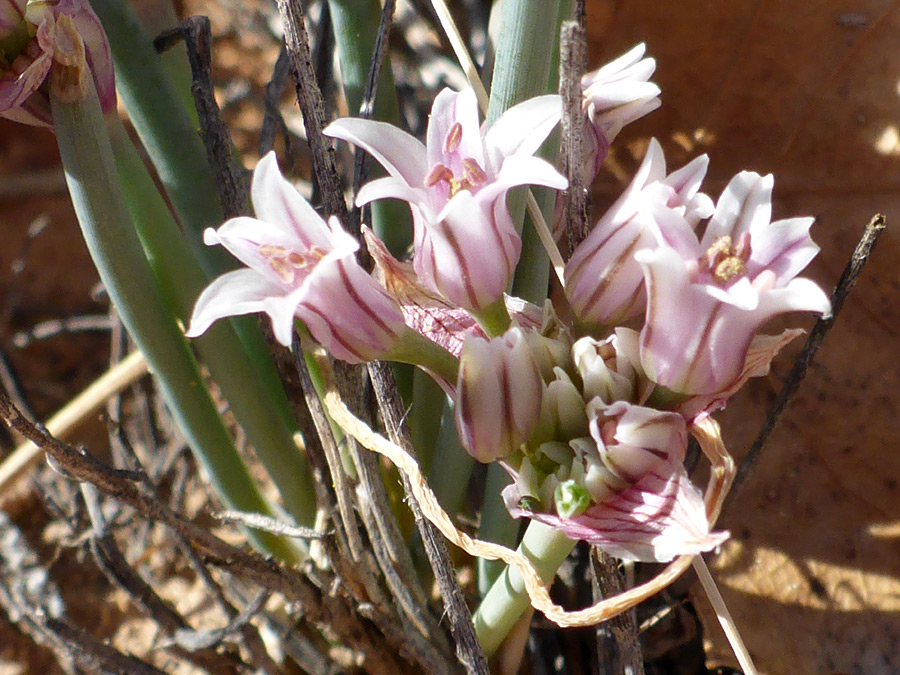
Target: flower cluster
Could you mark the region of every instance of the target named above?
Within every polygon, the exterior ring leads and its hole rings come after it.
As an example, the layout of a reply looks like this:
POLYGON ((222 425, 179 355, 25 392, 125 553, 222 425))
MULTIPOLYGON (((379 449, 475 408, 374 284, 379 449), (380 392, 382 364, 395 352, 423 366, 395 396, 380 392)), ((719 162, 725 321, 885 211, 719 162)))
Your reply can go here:
MULTIPOLYGON (((338 119, 324 133, 369 151, 390 174, 363 187, 356 204, 392 197, 409 203, 415 227, 411 263, 395 260, 372 232, 364 230, 381 282, 364 271, 354 258, 358 245, 333 218, 326 223, 280 175, 273 155, 263 158, 254 176, 252 198, 257 218, 237 218, 206 234, 206 243, 223 245, 248 266, 217 279, 199 298, 188 335, 199 335, 218 317, 262 311, 271 317, 276 338, 288 346, 296 318, 336 357, 355 362, 384 358, 410 361, 432 372, 454 399, 457 426, 463 446, 480 462, 500 462, 514 479, 503 495, 509 512, 558 527, 570 538, 587 540, 620 557, 659 561, 712 549, 728 535, 711 531, 702 497, 683 466, 691 423, 721 407, 748 378, 764 374, 777 351, 800 331, 773 336, 759 334, 769 318, 796 310, 828 314, 830 301, 814 282, 796 276, 818 252, 809 235, 812 218, 771 221, 772 178, 745 171, 735 176, 715 202, 700 190, 709 162, 704 155, 669 173, 660 144, 652 140, 634 180, 569 257, 563 278, 567 307, 538 307, 504 295, 516 269, 522 245, 505 199, 512 186, 539 185, 561 190, 568 184, 553 165, 534 156, 561 116, 558 96, 537 97, 512 108, 487 129, 480 124, 474 91, 443 91, 435 98, 425 144, 388 124, 358 119, 338 119), (450 370, 433 362, 434 348, 453 360, 450 370)), ((659 106, 659 89, 648 80, 656 65, 641 46, 583 79, 585 129, 593 144, 585 174, 592 178, 621 127, 659 106)))

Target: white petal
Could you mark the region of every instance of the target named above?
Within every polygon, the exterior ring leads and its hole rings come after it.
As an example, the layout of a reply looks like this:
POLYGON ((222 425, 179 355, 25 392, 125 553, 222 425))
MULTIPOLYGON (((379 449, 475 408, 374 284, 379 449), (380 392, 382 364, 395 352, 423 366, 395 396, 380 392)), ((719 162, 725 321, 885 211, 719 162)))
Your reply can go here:
POLYGON ((477 99, 474 89, 470 87, 458 92, 445 87, 434 100, 428 125, 426 140, 427 164, 429 169, 438 164, 450 165, 448 154, 474 159, 480 166, 484 166, 484 149, 480 129, 477 99), (449 154, 445 147, 446 138, 453 125, 459 123, 462 133, 459 146, 449 154))
POLYGON ((329 231, 323 219, 281 174, 274 152, 270 152, 261 159, 254 172, 251 190, 251 199, 258 219, 271 225, 292 233, 303 243, 305 248, 315 245, 329 249, 329 231))
MULTIPOLYGON (((623 55, 606 64, 592 73, 585 74, 582 79, 582 86, 587 87, 595 82, 605 80, 625 69, 641 61, 646 49, 645 43, 640 43, 623 55)), ((655 69, 655 60, 649 59, 652 63, 655 69)), ((652 69, 647 75, 648 77, 653 73, 652 69)))
POLYGON ((224 274, 213 281, 200 295, 195 305, 189 328, 186 332, 187 337, 196 337, 202 334, 217 320, 221 318, 248 314, 265 310, 267 300, 274 296, 279 296, 283 294, 282 288, 251 269, 241 269, 224 274))
POLYGON ((761 176, 757 173, 744 171, 736 175, 728 184, 720 197, 713 215, 708 225, 701 244, 702 249, 706 250, 723 236, 730 236, 736 245, 742 234, 768 226, 771 216, 771 197, 774 180, 771 175, 761 176))
MULTIPOLYGON (((697 193, 708 169, 709 161, 708 155, 704 154, 695 158, 683 167, 671 173, 665 178, 664 182, 678 192, 682 199, 687 201, 697 193)), ((707 217, 713 214, 711 209, 710 212, 700 217, 707 217)))
POLYGON ((373 180, 362 187, 357 194, 356 205, 360 206, 381 199, 391 198, 414 203, 427 203, 427 192, 422 189, 414 189, 404 180, 389 176, 373 180))
POLYGON ((514 154, 519 155, 532 155, 538 150, 560 119, 561 113, 561 98, 557 95, 546 95, 527 100, 507 110, 486 131, 484 139, 488 162, 494 171, 498 170, 504 158, 514 154))
POLYGON ((745 311, 753 311, 757 309, 759 305, 759 292, 755 289, 747 278, 744 276, 727 289, 722 288, 714 284, 699 284, 695 287, 704 291, 711 297, 717 301, 745 311))
MULTIPOLYGON (((259 253, 259 247, 264 244, 283 247, 290 250, 302 250, 307 248, 306 244, 297 237, 293 231, 277 224, 263 221, 248 217, 237 217, 227 221, 216 230, 209 228, 204 232, 204 242, 208 245, 220 244, 247 266, 260 270, 268 269, 268 263, 259 253)), ((318 238, 328 240, 320 234, 318 238)))
POLYGON ((831 314, 831 304, 829 298, 815 282, 805 278, 795 278, 783 288, 778 288, 762 294, 760 300, 759 312, 770 317, 782 313, 796 311, 808 311, 827 316, 831 314))
POLYGON ((751 243, 752 252, 747 271, 753 276, 765 268, 774 272, 778 280, 777 285, 782 285, 794 277, 810 263, 820 250, 810 236, 809 231, 814 219, 809 216, 776 221, 764 228, 753 231, 751 243))
POLYGON ((568 185, 567 179, 563 176, 548 162, 538 157, 526 156, 517 156, 504 162, 495 182, 485 187, 477 196, 485 199, 487 194, 492 197, 515 186, 522 185, 541 185, 560 190, 566 189, 568 185))
POLYGON ((390 124, 375 121, 352 118, 342 118, 329 125, 323 132, 326 135, 349 142, 367 151, 393 176, 402 180, 415 187, 423 185, 428 169, 426 162, 426 150, 424 145, 412 136, 390 124))

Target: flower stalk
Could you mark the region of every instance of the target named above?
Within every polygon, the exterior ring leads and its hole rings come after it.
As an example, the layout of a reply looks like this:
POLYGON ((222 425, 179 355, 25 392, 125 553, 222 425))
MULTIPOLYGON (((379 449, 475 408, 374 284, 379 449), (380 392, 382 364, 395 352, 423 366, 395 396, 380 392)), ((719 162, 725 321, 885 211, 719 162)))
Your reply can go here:
MULTIPOLYGON (((476 633, 487 657, 493 655, 529 605, 529 599, 520 573, 514 568, 506 567, 482 600, 473 617, 476 633)), ((532 520, 517 550, 529 559, 545 583, 549 582, 555 575, 559 567, 577 543, 563 534, 560 530, 532 520)))

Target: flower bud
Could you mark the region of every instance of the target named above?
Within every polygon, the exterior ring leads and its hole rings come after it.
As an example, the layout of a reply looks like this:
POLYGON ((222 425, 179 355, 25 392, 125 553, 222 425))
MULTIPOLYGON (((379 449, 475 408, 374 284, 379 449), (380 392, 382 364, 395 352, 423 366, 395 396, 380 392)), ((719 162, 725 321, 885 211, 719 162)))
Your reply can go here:
POLYGON ((530 447, 552 440, 566 440, 587 434, 588 423, 582 394, 563 370, 556 367, 554 380, 545 386, 541 402, 540 421, 529 442, 530 447))
POLYGON ((538 369, 521 329, 513 328, 500 337, 489 340, 477 337, 468 337, 463 346, 460 361, 455 412, 457 427, 462 444, 472 456, 480 462, 487 463, 508 456, 527 440, 539 417, 543 383, 538 369))
POLYGON ((602 503, 637 482, 662 462, 679 461, 684 457, 687 445, 687 432, 684 419, 679 414, 659 411, 630 404, 623 401, 608 405, 595 398, 587 407, 590 424, 590 434, 596 445, 596 456, 585 454, 586 468, 585 486, 596 503, 602 503))
POLYGON ((573 518, 582 515, 591 504, 591 496, 584 486, 578 484, 575 480, 570 479, 560 483, 556 488, 554 494, 554 498, 556 510, 559 516, 563 518, 573 518))
POLYGON ((635 403, 642 403, 642 396, 649 387, 645 383, 639 362, 638 333, 628 328, 617 328, 615 334, 601 342, 588 337, 578 340, 572 348, 572 354, 578 374, 582 377, 584 398, 588 401, 598 396, 604 403, 611 404, 620 400, 635 403))
POLYGON ((587 405, 590 420, 590 437, 576 438, 567 443, 545 443, 522 461, 519 470, 509 469, 515 481, 503 491, 504 502, 513 517, 528 517, 560 530, 571 539, 586 541, 617 557, 636 560, 666 562, 679 555, 694 554, 710 550, 724 541, 728 533, 711 532, 702 496, 691 483, 683 466, 687 435, 684 419, 679 414, 663 412, 622 402, 607 406, 597 397, 587 405))
POLYGON ((546 383, 553 380, 555 376, 555 369, 560 368, 565 369, 571 367, 570 353, 571 341, 567 337, 549 337, 535 331, 527 331, 526 340, 538 366, 542 377, 546 383))

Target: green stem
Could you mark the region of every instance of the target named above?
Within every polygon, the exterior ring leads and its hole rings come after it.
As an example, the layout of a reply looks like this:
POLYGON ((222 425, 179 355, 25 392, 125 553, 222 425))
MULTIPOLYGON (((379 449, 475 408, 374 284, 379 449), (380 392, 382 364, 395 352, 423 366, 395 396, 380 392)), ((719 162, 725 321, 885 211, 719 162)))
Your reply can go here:
MULTIPOLYGON (((550 260, 539 237, 530 214, 525 212, 525 224, 522 231, 522 251, 512 286, 513 294, 541 306, 546 297, 549 284, 550 260)), ((545 221, 552 227, 556 200, 560 193, 546 188, 532 188, 545 221)), ((552 164, 556 163, 559 156, 560 130, 556 129, 543 145, 538 155, 552 164)), ((547 93, 558 91, 559 69, 559 50, 558 43, 551 53, 547 77, 547 93)), ((559 23, 572 15, 574 0, 559 0, 559 23)))
POLYGON ((461 510, 471 476, 476 463, 472 456, 461 446, 456 428, 453 403, 449 399, 444 407, 437 439, 435 445, 435 460, 428 473, 428 482, 442 507, 451 518, 455 517, 461 510))
POLYGON ((420 369, 416 369, 413 375, 413 396, 409 411, 408 421, 412 443, 415 449, 420 468, 424 474, 428 475, 435 453, 436 445, 441 429, 441 415, 444 408, 445 394, 439 385, 426 373, 420 369))
MULTIPOLYGON (((298 523, 311 527, 316 515, 315 493, 305 456, 299 451, 292 438, 296 428, 289 411, 289 404, 270 356, 266 352, 251 359, 230 321, 219 321, 193 343, 222 392, 238 422, 281 495, 285 508, 298 523)), ((188 324, 194 302, 206 284, 207 279, 188 249, 173 217, 117 116, 110 118, 110 139, 124 193, 139 237, 155 274, 158 286, 183 323, 188 324)))
MULTIPOLYGON (((341 83, 351 115, 357 115, 361 109, 365 87, 377 37, 382 8, 379 0, 328 0, 341 72, 341 83)), ((373 113, 373 118, 380 121, 393 122, 399 119, 399 106, 389 61, 385 59, 380 71, 373 113)))
MULTIPOLYGON (((520 573, 515 568, 507 568, 490 589, 473 616, 476 633, 487 656, 494 654, 509 632, 528 607, 530 602, 520 573)), ((548 584, 555 575, 559 567, 574 547, 576 542, 568 538, 561 531, 533 520, 529 525, 517 551, 530 559, 543 581, 548 584)))
POLYGON ((383 356, 384 360, 393 361, 415 365, 428 370, 455 386, 459 365, 459 360, 444 348, 413 330, 409 329, 393 348, 383 356))
MULTIPOLYGON (((502 491, 511 481, 510 477, 499 464, 493 463, 488 466, 481 512, 481 519, 478 534, 479 538, 509 547, 515 545, 519 531, 519 522, 510 516, 501 495, 502 491)), ((505 563, 499 560, 489 560, 479 559, 477 567, 478 589, 480 594, 485 595, 505 568, 505 563)))
MULTIPOLYGON (((318 362, 309 350, 303 349, 303 356, 311 381, 318 397, 322 403, 324 412, 329 424, 334 441, 338 449, 342 467, 346 475, 354 481, 358 481, 358 474, 348 446, 345 442, 345 435, 342 428, 331 418, 325 406, 325 396, 327 392, 325 386, 325 378, 318 362)), ((305 326, 299 320, 295 320, 295 325, 301 337, 301 342, 307 342, 312 343, 313 341, 305 326)))
MULTIPOLYGON (((501 25, 498 37, 487 120, 489 125, 510 107, 532 97, 556 91, 556 68, 554 64, 558 63, 558 38, 561 21, 571 13, 572 0, 548 0, 544 2, 529 0, 504 0, 501 11, 501 25)), ((508 202, 512 218, 518 232, 523 235, 523 248, 512 292, 518 296, 540 304, 546 296, 549 267, 542 245, 530 227, 522 232, 525 212, 525 188, 517 188, 509 192, 508 202)), ((540 154, 554 162, 558 153, 558 141, 545 143, 549 150, 540 154)))
MULTIPOLYGON (((141 349, 172 413, 223 502, 231 509, 271 514, 271 510, 247 471, 202 380, 195 360, 159 289, 135 231, 120 185, 105 125, 95 92, 90 85, 87 99, 78 103, 65 103, 51 94, 51 104, 60 153, 73 202, 87 245, 106 289, 126 327, 141 349)), ((290 562, 298 561, 298 548, 289 540, 251 529, 247 534, 261 550, 290 562)))
POLYGON ((547 0, 541 3, 530 0, 504 0, 492 82, 490 102, 487 119, 489 125, 510 107, 525 100, 548 92, 548 83, 553 54, 557 51, 561 0, 547 0))
MULTIPOLYGON (((341 72, 341 81, 350 115, 355 116, 360 114, 365 87, 377 37, 382 8, 380 0, 328 0, 329 8, 334 31, 336 46, 341 72)), ((412 241, 411 218, 408 205, 404 202, 393 200, 379 200, 371 204, 372 229, 385 244, 392 254, 398 257, 404 257, 412 241)), ((372 118, 399 126, 401 121, 396 90, 388 56, 383 62, 379 74, 372 118)), ((370 178, 376 178, 387 174, 381 169, 368 163, 370 178)))
MULTIPOLYGON (((184 107, 195 125, 199 125, 199 119, 191 90, 192 84, 192 76, 186 46, 182 41, 171 45, 159 55, 164 70, 179 96, 184 107)), ((149 36, 154 37, 177 27, 180 22, 173 0, 157 0, 152 3, 141 3, 135 6, 140 19, 149 36)))
MULTIPOLYGON (((222 248, 203 245, 202 236, 204 228, 222 223, 222 213, 213 173, 197 128, 170 80, 149 36, 128 2, 121 0, 92 0, 92 5, 100 18, 107 33, 115 63, 117 90, 174 207, 193 256, 210 279, 236 266, 235 259, 222 248)), ((271 356, 254 317, 240 317, 231 321, 250 356, 261 373, 271 368, 271 356)), ((284 396, 278 378, 265 377, 263 381, 273 402, 284 396)), ((281 412, 288 426, 295 424, 289 406, 285 404, 281 412)))
POLYGON ((502 297, 480 311, 472 313, 489 338, 502 336, 510 326, 511 320, 505 304, 505 299, 502 297))
POLYGON ((215 182, 199 133, 174 86, 170 80, 149 36, 129 3, 122 0, 92 0, 92 6, 100 18, 108 37, 115 66, 117 90, 170 198, 195 254, 209 276, 213 276, 234 266, 234 261, 226 252, 202 245, 202 233, 205 228, 219 224, 223 217, 215 182))
MULTIPOLYGON (((525 213, 525 226, 522 233, 522 251, 512 284, 512 294, 542 307, 548 294, 550 269, 550 260, 538 235, 530 214, 525 213)), ((539 206, 546 222, 551 224, 557 195, 556 191, 543 188, 533 188, 539 206)), ((541 155, 545 154, 542 150, 541 155)))

